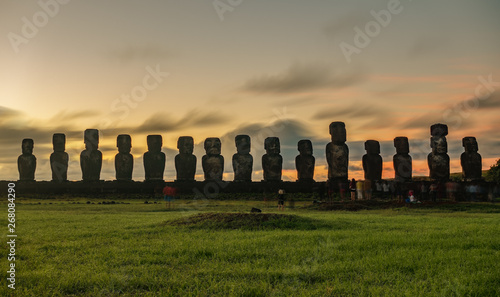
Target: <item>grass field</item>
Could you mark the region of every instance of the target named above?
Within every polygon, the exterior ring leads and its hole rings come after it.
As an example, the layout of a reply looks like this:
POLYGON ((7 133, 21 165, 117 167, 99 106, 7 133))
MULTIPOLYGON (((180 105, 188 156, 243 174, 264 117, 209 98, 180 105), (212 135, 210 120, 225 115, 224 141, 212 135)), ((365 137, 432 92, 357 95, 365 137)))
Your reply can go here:
POLYGON ((251 207, 260 207, 264 214, 276 213, 275 202, 209 201, 177 201, 175 210, 166 210, 164 204, 146 204, 137 200, 121 200, 114 204, 86 204, 86 199, 66 199, 17 201, 16 289, 14 293, 6 284, 8 264, 5 248, 1 259, 3 278, 0 296, 487 296, 500 296, 500 205, 478 203, 436 207, 400 207, 352 212, 342 211, 322 211, 310 206, 312 202, 297 202, 295 207, 279 214, 294 215, 252 224, 252 217, 237 213, 248 213, 251 207), (232 213, 229 220, 222 213, 232 213))

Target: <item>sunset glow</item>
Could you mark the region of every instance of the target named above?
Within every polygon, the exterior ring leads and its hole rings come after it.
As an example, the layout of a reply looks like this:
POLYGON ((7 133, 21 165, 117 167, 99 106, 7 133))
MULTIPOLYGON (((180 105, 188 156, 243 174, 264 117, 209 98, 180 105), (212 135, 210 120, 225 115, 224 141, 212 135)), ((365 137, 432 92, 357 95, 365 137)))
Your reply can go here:
POLYGON ((476 136, 485 171, 500 157, 500 91, 500 74, 499 3, 494 1, 398 1, 398 9, 376 35, 372 32, 367 45, 347 58, 339 45, 344 42, 355 46, 357 27, 362 31, 376 20, 373 15, 387 9, 389 1, 380 0, 358 3, 351 1, 246 1, 221 14, 210 1, 63 1, 8 1, 1 4, 0 35, 4 36, 0 54, 0 180, 18 180, 17 158, 21 153, 21 139, 32 138, 37 159, 36 180, 51 180, 49 157, 52 152, 52 133, 66 133, 66 151, 70 156, 68 180, 81 180, 79 156, 84 147, 83 131, 88 128, 99 129, 103 163, 101 179, 115 180, 114 157, 117 153, 116 138, 118 134, 131 134, 134 159, 133 180, 144 181, 143 154, 147 151, 146 135, 161 134, 167 160, 164 178, 175 180, 174 158, 178 151, 176 145, 179 136, 193 136, 198 164, 196 179, 202 180, 201 158, 205 153, 202 142, 208 137, 221 137, 225 168, 224 179, 232 180, 231 156, 236 152, 234 138, 238 133, 251 135, 254 164, 253 181, 262 180, 261 158, 264 153, 264 138, 271 136, 280 137, 284 180, 296 181, 295 160, 298 140, 311 139, 316 159, 315 181, 327 180, 325 146, 330 140, 327 127, 333 120, 346 123, 350 163, 349 178, 363 179, 361 160, 366 139, 379 140, 384 164, 383 178, 393 178, 392 157, 395 153, 393 137, 408 136, 413 160, 413 176, 427 176, 429 172, 426 159, 429 152, 430 125, 443 122, 449 126, 448 147, 452 172, 461 172, 460 155, 464 150, 461 141, 466 136, 476 136), (36 18, 47 14, 47 20, 36 18))

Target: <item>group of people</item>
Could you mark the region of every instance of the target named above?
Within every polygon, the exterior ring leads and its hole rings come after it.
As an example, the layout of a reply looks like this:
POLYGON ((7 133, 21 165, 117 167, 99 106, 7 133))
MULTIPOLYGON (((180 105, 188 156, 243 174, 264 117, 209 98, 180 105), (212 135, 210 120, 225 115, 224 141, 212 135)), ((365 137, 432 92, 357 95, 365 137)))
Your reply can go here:
POLYGON ((347 190, 350 194, 351 201, 358 200, 370 200, 374 196, 380 198, 387 198, 401 202, 410 201, 412 196, 418 201, 429 201, 436 202, 440 199, 446 199, 453 202, 461 200, 466 201, 493 200, 492 197, 499 194, 498 185, 471 182, 461 183, 453 181, 443 182, 425 182, 425 181, 409 183, 399 183, 395 181, 387 181, 383 180, 373 182, 369 180, 357 180, 353 178, 348 184, 340 183, 329 187, 328 193, 331 200, 334 194, 338 191, 341 201, 345 201, 347 190), (335 185, 339 188, 334 189, 335 185))
MULTIPOLYGON (((361 181, 361 180, 356 181, 353 177, 349 184, 349 187, 350 197, 352 201, 357 200, 355 199, 361 200, 365 199, 370 200, 372 197, 372 184, 370 180, 361 181)), ((345 200, 341 197, 341 201, 345 200)), ((387 189, 389 189, 388 186, 387 189)))

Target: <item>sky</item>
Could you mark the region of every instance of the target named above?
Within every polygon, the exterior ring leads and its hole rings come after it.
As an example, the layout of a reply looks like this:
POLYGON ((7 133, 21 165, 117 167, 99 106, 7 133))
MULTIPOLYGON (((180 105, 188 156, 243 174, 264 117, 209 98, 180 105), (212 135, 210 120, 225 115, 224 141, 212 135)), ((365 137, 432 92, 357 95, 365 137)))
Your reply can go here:
POLYGON ((49 157, 52 152, 52 134, 65 133, 67 138, 66 149, 70 157, 68 180, 81 180, 79 156, 84 147, 83 130, 90 128, 99 129, 103 164, 101 179, 115 180, 114 157, 117 153, 116 138, 119 134, 131 134, 134 159, 133 180, 144 181, 142 154, 147 151, 146 135, 161 134, 166 158, 165 180, 175 180, 174 160, 178 136, 193 136, 196 143, 194 153, 198 159, 197 180, 202 180, 201 157, 205 154, 202 143, 206 137, 221 137, 225 167, 224 180, 233 180, 231 158, 235 152, 234 135, 249 134, 252 138, 252 154, 254 158, 253 180, 262 180, 261 158, 264 153, 264 138, 272 136, 280 137, 284 180, 296 180, 295 161, 298 140, 311 139, 316 159, 315 180, 327 180, 325 146, 330 140, 328 126, 333 121, 345 121, 350 155, 349 177, 363 178, 361 163, 365 140, 372 139, 380 141, 384 165, 383 178, 393 178, 392 157, 395 153, 393 138, 407 135, 413 160, 413 175, 429 175, 426 158, 430 150, 430 125, 443 122, 449 126, 448 145, 452 172, 460 172, 461 138, 468 136, 476 136, 485 171, 500 157, 500 57, 499 18, 500 0, 451 0, 301 1, 295 0, 135 1, 123 0, 95 1, 41 0, 37 1, 0 1, 0 8, 0 138, 0 180, 18 180, 17 158, 21 153, 22 138, 33 138, 37 161, 36 180, 51 180, 49 157))

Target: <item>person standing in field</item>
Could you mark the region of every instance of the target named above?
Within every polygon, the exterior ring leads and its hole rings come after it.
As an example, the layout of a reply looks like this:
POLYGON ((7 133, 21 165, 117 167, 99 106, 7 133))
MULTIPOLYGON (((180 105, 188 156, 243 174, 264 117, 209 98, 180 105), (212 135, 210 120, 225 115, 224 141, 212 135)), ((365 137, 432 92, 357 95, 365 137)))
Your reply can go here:
POLYGON ((363 200, 364 183, 360 180, 359 179, 356 183, 356 191, 357 189, 358 200, 363 200))
POLYGON ((341 202, 344 202, 345 198, 346 187, 347 185, 346 183, 341 181, 341 182, 338 183, 340 195, 341 202))
POLYGON ((429 192, 432 202, 437 202, 438 186, 436 183, 432 183, 429 188, 429 192))
POLYGON ((398 182, 396 182, 395 187, 395 191, 396 199, 397 199, 399 203, 403 203, 404 201, 403 197, 403 193, 402 184, 398 182))
POLYGON ((367 179, 364 182, 364 189, 365 199, 370 200, 372 196, 372 184, 371 180, 367 179))
POLYGON ((349 185, 349 188, 351 196, 351 200, 354 201, 355 201, 356 197, 356 181, 353 177, 349 185))
POLYGON ((382 185, 383 191, 383 197, 386 198, 389 196, 390 192, 390 190, 389 185, 387 181, 384 181, 382 185))
POLYGON ((164 199, 166 202, 166 207, 170 209, 171 207, 171 203, 173 202, 174 198, 176 195, 177 190, 175 187, 171 187, 167 185, 163 188, 164 199))
POLYGON ((285 191, 283 189, 279 189, 278 194, 278 211, 280 210, 284 211, 285 209, 285 191))

